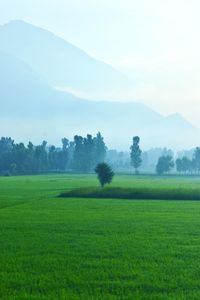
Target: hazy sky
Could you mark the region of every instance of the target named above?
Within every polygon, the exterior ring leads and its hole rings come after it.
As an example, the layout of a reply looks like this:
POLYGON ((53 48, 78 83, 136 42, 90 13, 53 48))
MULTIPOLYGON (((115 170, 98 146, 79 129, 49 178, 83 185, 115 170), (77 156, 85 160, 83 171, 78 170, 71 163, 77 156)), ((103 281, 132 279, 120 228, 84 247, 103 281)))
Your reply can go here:
POLYGON ((0 24, 5 23, 13 19, 21 19, 50 30, 51 31, 85 50, 90 54, 115 66, 135 78, 136 86, 124 96, 127 100, 140 100, 150 105, 157 110, 166 114, 178 111, 195 124, 200 127, 200 40, 199 36, 200 30, 200 0, 194 0, 68 0, 0 0, 0 24))

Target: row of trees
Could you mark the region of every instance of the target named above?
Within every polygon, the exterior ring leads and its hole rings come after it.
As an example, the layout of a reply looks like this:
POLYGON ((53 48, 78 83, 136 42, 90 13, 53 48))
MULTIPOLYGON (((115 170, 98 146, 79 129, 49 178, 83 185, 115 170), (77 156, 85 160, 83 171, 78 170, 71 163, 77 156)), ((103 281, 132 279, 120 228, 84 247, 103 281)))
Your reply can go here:
POLYGON ((195 174, 200 172, 200 148, 198 147, 197 147, 194 152, 193 156, 191 159, 185 156, 181 157, 183 158, 178 158, 176 161, 176 166, 177 172, 182 173, 195 173, 195 174))
MULTIPOLYGON (((189 157, 184 156, 181 158, 177 158, 175 162, 174 161, 173 156, 169 154, 166 151, 166 155, 164 155, 160 156, 156 165, 156 173, 159 175, 170 172, 175 166, 178 173, 192 173, 196 174, 200 172, 200 147, 196 147, 194 151, 192 159, 188 158, 189 157)), ((141 139, 137 136, 133 138, 133 143, 131 147, 130 148, 131 152, 130 150, 131 165, 135 168, 135 172, 138 173, 138 168, 141 166, 142 162, 142 152, 139 145, 141 139)))
POLYGON ((198 146, 194 151, 193 158, 191 159, 187 158, 189 157, 184 156, 181 158, 177 158, 175 162, 174 161, 172 156, 162 156, 160 157, 156 166, 156 170, 157 174, 161 175, 164 173, 170 172, 176 165, 176 171, 181 174, 199 174, 200 170, 200 149, 198 146))
POLYGON ((107 149, 102 136, 99 132, 95 137, 88 135, 84 137, 76 135, 72 142, 65 138, 62 139, 62 147, 57 147, 53 145, 48 146, 46 141, 43 141, 42 144, 34 146, 30 141, 26 147, 23 143, 16 143, 10 138, 2 137, 0 140, 0 174, 32 174, 56 171, 60 171, 60 172, 69 170, 80 172, 92 172, 97 164, 105 160, 106 152, 107 149))
MULTIPOLYGON (((88 134, 85 138, 76 134, 72 142, 66 138, 62 138, 62 147, 57 147, 53 145, 49 146, 45 140, 39 145, 34 145, 30 141, 26 147, 23 143, 16 143, 10 138, 2 137, 0 140, 0 174, 34 174, 48 172, 62 172, 66 171, 85 172, 93 172, 96 166, 100 163, 105 162, 109 162, 106 157, 107 149, 102 135, 99 133, 94 137, 88 134)), ((173 160, 173 151, 165 149, 157 160, 155 167, 157 174, 161 175, 170 172, 175 166, 178 173, 200 173, 200 148, 197 147, 194 152, 192 157, 190 159, 185 155, 175 161, 173 160)), ((136 135, 133 139, 133 142, 130 148, 129 159, 128 165, 134 167, 136 175, 139 172, 140 168, 143 161, 146 157, 140 148, 140 138, 136 135)))

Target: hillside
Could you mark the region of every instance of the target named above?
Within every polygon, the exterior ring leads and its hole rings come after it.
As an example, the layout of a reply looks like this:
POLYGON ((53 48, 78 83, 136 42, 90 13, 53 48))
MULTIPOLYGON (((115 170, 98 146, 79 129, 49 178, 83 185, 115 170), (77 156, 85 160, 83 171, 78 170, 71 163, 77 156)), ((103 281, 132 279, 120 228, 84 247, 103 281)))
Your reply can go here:
POLYGON ((148 147, 154 145, 172 145, 176 146, 177 136, 179 136, 179 144, 182 136, 184 137, 183 144, 187 135, 191 137, 195 132, 194 128, 181 117, 181 121, 176 115, 166 118, 141 103, 125 103, 102 101, 100 102, 83 100, 68 93, 60 92, 54 89, 48 84, 34 71, 25 63, 13 56, 0 52, 0 105, 4 108, 0 110, 0 135, 10 135, 19 139, 29 140, 31 131, 31 137, 36 140, 47 139, 53 142, 58 142, 59 137, 66 136, 73 137, 73 135, 78 133, 83 134, 90 132, 93 134, 100 130, 105 136, 109 146, 114 147, 125 148, 129 146, 132 136, 137 134, 141 135, 145 146, 148 147))
MULTIPOLYGON (((85 134, 90 133, 94 134, 100 130, 105 137, 107 144, 111 147, 117 147, 121 149, 128 149, 133 135, 141 135, 143 147, 164 146, 176 148, 196 146, 192 142, 197 140, 199 133, 181 115, 177 114, 165 117, 143 104, 135 102, 126 103, 103 101, 93 101, 79 98, 67 92, 62 92, 55 88, 55 85, 62 84, 62 78, 69 85, 73 83, 75 87, 79 87, 86 82, 81 79, 83 75, 82 63, 87 61, 87 73, 88 87, 94 87, 93 83, 89 84, 89 73, 97 85, 103 83, 99 78, 99 67, 106 78, 108 73, 119 79, 121 74, 103 63, 95 61, 82 51, 69 44, 46 31, 20 21, 16 21, 0 27, 0 104, 3 109, 0 110, 0 135, 8 135, 20 140, 28 141, 30 138, 36 141, 46 139, 53 143, 57 143, 61 137, 66 136, 72 139, 74 134, 85 134), (70 76, 69 61, 73 67, 74 77, 70 76), (91 71, 89 65, 93 67, 93 75, 91 71)), ((110 82, 105 80, 106 84, 110 86, 110 82)))
POLYGON ((19 58, 29 64, 35 71, 46 79, 49 83, 55 87, 59 87, 63 89, 67 89, 74 90, 79 93, 92 95, 112 93, 113 90, 129 88, 133 83, 121 73, 110 66, 102 62, 91 57, 83 51, 62 39, 56 36, 50 32, 21 21, 13 21, 0 27, 0 50, 11 54, 19 58))

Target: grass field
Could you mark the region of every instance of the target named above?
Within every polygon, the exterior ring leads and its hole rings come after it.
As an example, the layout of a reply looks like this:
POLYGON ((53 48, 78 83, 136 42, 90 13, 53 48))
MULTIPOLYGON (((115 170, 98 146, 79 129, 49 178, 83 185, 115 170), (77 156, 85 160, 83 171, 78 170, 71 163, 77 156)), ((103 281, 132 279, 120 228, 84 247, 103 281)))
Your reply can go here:
MULTIPOLYGON (((75 188, 96 187, 98 183, 94 175, 53 175, 52 176, 0 177, 0 299, 11 300, 33 299, 38 300, 77 299, 139 299, 143 300, 170 299, 200 299, 200 201, 167 201, 111 199, 92 199, 58 198, 59 193, 75 188)), ((178 187, 187 189, 192 191, 200 189, 200 178, 173 177, 169 178, 124 176, 117 176, 111 187, 147 188, 152 187, 159 189, 173 189, 178 187)))

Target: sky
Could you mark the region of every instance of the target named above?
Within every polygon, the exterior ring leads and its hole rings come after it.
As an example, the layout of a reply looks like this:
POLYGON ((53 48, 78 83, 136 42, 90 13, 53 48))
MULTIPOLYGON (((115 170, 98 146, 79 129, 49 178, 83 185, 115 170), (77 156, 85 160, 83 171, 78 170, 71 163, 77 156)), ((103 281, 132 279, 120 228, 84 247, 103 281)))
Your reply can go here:
POLYGON ((136 81, 134 88, 124 94, 124 101, 142 101, 156 110, 166 115, 172 113, 178 112, 195 125, 200 127, 200 87, 199 83, 200 73, 200 41, 199 37, 200 27, 200 20, 199 16, 200 6, 200 0, 94 0, 0 0, 0 25, 15 19, 20 19, 49 30, 61 37, 86 51, 91 55, 108 63, 119 69, 136 81))

